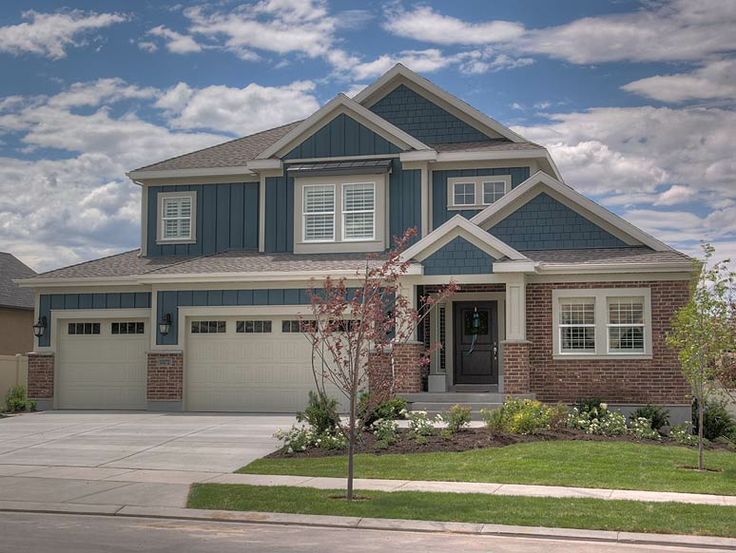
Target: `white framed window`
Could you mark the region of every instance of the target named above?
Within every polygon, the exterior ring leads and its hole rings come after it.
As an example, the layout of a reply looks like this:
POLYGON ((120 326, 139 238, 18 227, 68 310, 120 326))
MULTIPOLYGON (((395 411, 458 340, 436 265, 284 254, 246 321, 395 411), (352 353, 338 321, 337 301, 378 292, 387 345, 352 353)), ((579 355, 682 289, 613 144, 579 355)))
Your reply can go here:
POLYGON ((588 289, 557 289, 552 291, 553 321, 553 356, 560 358, 607 358, 614 357, 637 358, 652 358, 652 344, 651 293, 650 288, 590 288, 588 289))
POLYGON ((511 191, 511 175, 496 175, 490 176, 486 175, 473 177, 450 177, 447 181, 448 191, 447 198, 447 207, 451 210, 476 209, 480 210, 497 201, 511 191))
POLYGON ((375 218, 376 198, 375 183, 350 183, 342 185, 342 241, 374 240, 375 236, 375 218))
POLYGON ((196 192, 192 191, 185 192, 167 192, 158 194, 158 207, 159 217, 157 238, 159 242, 190 242, 195 240, 196 196, 196 192))
POLYGON ((607 345, 609 353, 645 353, 645 345, 644 297, 608 297, 607 345))
POLYGON ((494 180, 490 181, 482 181, 483 193, 483 205, 489 205, 495 202, 505 195, 506 191, 506 181, 501 181, 494 180))
POLYGON ((453 206, 472 206, 476 205, 475 194, 475 189, 476 187, 474 182, 457 182, 452 185, 453 206))
POLYGON ((303 190, 303 236, 305 242, 330 242, 335 240, 335 218, 336 196, 336 185, 304 185, 303 190))

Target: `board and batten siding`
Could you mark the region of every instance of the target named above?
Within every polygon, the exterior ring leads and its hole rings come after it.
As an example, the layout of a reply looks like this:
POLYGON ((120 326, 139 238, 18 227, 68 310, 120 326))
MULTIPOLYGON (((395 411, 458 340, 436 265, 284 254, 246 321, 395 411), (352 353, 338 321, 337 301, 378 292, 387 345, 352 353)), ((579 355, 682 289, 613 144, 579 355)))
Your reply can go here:
POLYGON ((393 247, 393 237, 401 237, 406 230, 413 227, 417 229, 417 235, 414 241, 418 240, 421 236, 421 170, 403 170, 400 160, 392 160, 392 169, 389 180, 389 225, 391 245, 393 247))
POLYGON ((150 186, 148 191, 147 255, 152 257, 175 255, 189 256, 208 255, 228 250, 258 250, 259 182, 198 185, 150 186), (185 191, 196 191, 196 242, 189 244, 157 244, 158 212, 157 194, 161 192, 182 192, 185 191))
POLYGON ((520 167, 492 168, 449 170, 438 170, 432 172, 432 228, 436 228, 457 214, 470 218, 478 213, 481 209, 453 210, 448 209, 448 179, 455 177, 469 177, 510 175, 512 189, 529 178, 531 169, 527 166, 520 167))
POLYGON ((51 311, 71 309, 97 310, 114 309, 151 308, 151 292, 112 292, 110 293, 80 293, 58 294, 41 294, 39 298, 39 317, 45 316, 50 323, 43 335, 38 339, 40 347, 49 347, 53 329, 51 324, 51 311))

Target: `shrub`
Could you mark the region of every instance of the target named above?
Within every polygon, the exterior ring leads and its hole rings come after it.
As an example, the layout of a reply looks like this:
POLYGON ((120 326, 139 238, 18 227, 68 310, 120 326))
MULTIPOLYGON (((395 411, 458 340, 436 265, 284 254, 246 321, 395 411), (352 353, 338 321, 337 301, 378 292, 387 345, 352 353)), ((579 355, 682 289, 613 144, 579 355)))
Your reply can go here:
POLYGON ((298 413, 296 417, 298 422, 306 422, 316 434, 335 434, 340 422, 338 411, 338 401, 332 398, 317 393, 309 390, 309 401, 307 406, 303 412, 298 413))
POLYGON ((37 406, 36 402, 27 398, 27 394, 26 387, 22 385, 16 385, 9 390, 5 399, 5 407, 7 411, 13 413, 18 412, 29 411, 27 412, 35 411, 37 406))
POLYGON ((458 405, 454 405, 445 413, 441 417, 443 422, 447 423, 446 433, 452 435, 465 428, 469 425, 471 418, 471 408, 468 406, 458 405))
POLYGON ((371 424, 371 429, 377 441, 377 446, 381 448, 385 448, 395 443, 398 438, 398 423, 390 419, 378 419, 371 424))
POLYGON ((359 399, 358 412, 358 416, 361 420, 365 428, 370 428, 375 421, 379 419, 402 419, 406 417, 407 409, 407 401, 401 397, 396 397, 374 404, 369 393, 363 393, 359 399))
POLYGON ((691 425, 687 423, 681 423, 671 427, 669 435, 675 442, 681 445, 692 446, 696 446, 698 443, 698 437, 692 433, 691 425))
POLYGON ((563 405, 558 405, 551 407, 545 405, 539 401, 526 399, 509 399, 499 408, 491 410, 485 409, 481 410, 481 414, 488 429, 493 432, 505 432, 519 434, 532 434, 561 425, 567 413, 567 408, 563 405))
POLYGON ((341 433, 332 434, 326 433, 316 435, 313 445, 322 449, 333 450, 345 449, 348 444, 347 438, 341 433))
POLYGON ((660 440, 660 433, 652 427, 653 425, 649 419, 645 417, 638 417, 630 420, 630 425, 629 432, 638 439, 660 440))
POLYGON ((584 431, 588 434, 592 434, 608 436, 621 435, 625 434, 627 431, 626 419, 624 415, 618 412, 609 411, 606 403, 600 403, 598 407, 593 407, 588 411, 581 411, 577 408, 573 408, 567 419, 567 426, 576 429, 584 431))
POLYGON ((412 435, 421 442, 426 442, 426 438, 434 433, 434 424, 428 417, 426 411, 412 411, 407 414, 409 421, 409 429, 412 435), (420 438, 425 438, 424 441, 420 438))
POLYGON ((344 449, 347 445, 347 440, 342 433, 337 433, 333 434, 326 432, 322 433, 318 433, 312 428, 305 426, 298 426, 294 425, 288 430, 278 430, 274 435, 275 438, 283 442, 283 447, 288 453, 301 452, 305 451, 311 447, 316 447, 331 450, 344 449))
POLYGON ((588 413, 594 410, 599 411, 602 405, 606 405, 601 398, 588 398, 586 399, 582 399, 577 402, 576 407, 579 413, 588 413))
POLYGON ((669 425, 669 410, 663 407, 647 404, 648 405, 638 407, 630 416, 632 423, 635 419, 642 418, 648 419, 651 423, 651 428, 656 431, 658 431, 663 427, 669 425))
MULTIPOLYGON (((736 432, 736 423, 727 409, 724 401, 710 401, 705 404, 703 430, 704 428, 704 437, 709 440, 714 440, 719 437, 723 436, 728 437, 736 432)), ((698 429, 697 402, 694 402, 692 416, 694 432, 697 435, 698 429)))

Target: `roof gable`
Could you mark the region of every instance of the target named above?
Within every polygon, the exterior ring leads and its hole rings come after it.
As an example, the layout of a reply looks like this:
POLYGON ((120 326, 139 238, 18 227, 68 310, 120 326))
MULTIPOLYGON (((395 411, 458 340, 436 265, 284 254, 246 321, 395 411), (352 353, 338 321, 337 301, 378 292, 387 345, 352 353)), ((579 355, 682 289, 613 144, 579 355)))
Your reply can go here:
POLYGON ((300 159, 397 153, 401 151, 400 147, 381 136, 345 113, 340 113, 295 147, 282 158, 287 159, 300 159))
POLYGON ((424 275, 488 274, 493 272, 494 257, 461 236, 457 236, 423 260, 424 275))

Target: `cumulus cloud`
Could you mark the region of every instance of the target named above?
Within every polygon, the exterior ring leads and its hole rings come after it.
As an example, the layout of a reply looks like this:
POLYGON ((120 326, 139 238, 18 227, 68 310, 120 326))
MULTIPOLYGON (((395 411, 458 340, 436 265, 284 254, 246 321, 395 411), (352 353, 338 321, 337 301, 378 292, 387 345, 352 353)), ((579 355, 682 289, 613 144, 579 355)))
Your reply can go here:
MULTIPOLYGON (((149 30, 147 34, 153 36, 163 38, 166 42, 166 47, 169 52, 179 54, 197 53, 202 51, 202 46, 191 36, 182 34, 170 29, 163 25, 160 25, 149 30)), ((150 49, 150 46, 142 46, 143 49, 150 49)), ((148 45, 153 44, 148 41, 148 45)), ((155 44, 154 49, 155 52, 155 44)))
POLYGON ((28 20, 18 24, 0 27, 0 51, 16 54, 30 53, 40 55, 52 59, 59 59, 65 57, 67 48, 81 45, 84 38, 89 32, 123 22, 128 19, 127 15, 116 13, 99 13, 76 10, 54 13, 45 13, 29 10, 22 13, 23 19, 28 20))

